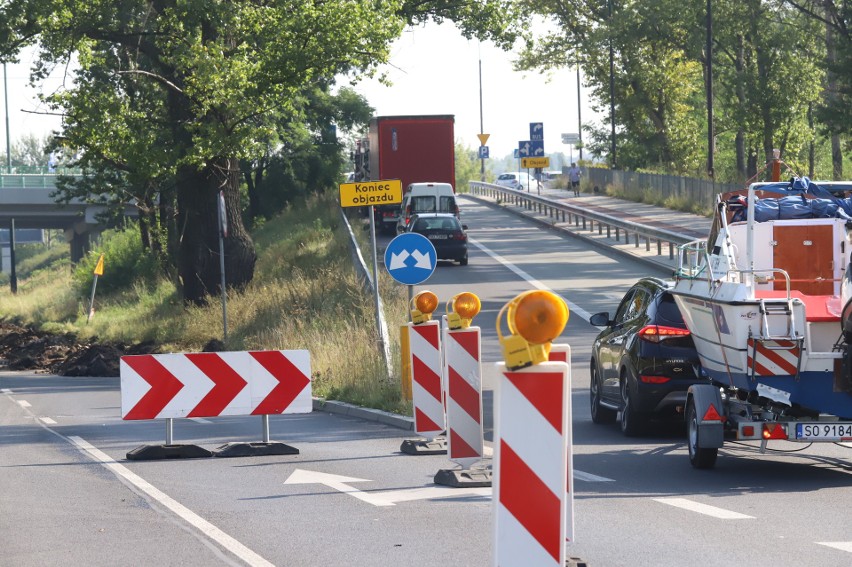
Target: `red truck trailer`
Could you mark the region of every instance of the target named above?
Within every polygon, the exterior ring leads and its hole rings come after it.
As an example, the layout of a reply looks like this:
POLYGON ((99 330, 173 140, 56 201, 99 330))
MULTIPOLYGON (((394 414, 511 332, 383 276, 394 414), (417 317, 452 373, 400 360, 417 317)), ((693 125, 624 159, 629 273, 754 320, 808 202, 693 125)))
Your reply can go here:
MULTIPOLYGON (((409 184, 421 182, 442 182, 451 184, 455 191, 455 160, 454 115, 419 115, 415 116, 384 116, 371 119, 369 127, 369 180, 400 179, 403 189, 403 196, 409 184)), ((377 220, 384 231, 394 232, 400 211, 399 205, 383 205, 376 207, 377 220)))

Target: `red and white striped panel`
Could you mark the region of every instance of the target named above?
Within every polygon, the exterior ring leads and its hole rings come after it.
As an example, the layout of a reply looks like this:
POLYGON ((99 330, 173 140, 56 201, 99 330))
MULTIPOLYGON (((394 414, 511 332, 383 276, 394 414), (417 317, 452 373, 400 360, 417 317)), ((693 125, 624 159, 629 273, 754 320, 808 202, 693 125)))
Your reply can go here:
POLYGON ((508 371, 503 362, 497 365, 499 376, 495 396, 494 509, 494 564, 503 567, 548 566, 563 567, 565 563, 566 537, 566 497, 568 482, 567 470, 569 437, 568 405, 569 401, 569 365, 563 362, 546 362, 516 371, 508 371))
MULTIPOLYGON (((566 485, 566 542, 574 542, 574 503, 572 487, 573 473, 573 466, 572 419, 569 417, 567 421, 567 437, 569 441, 567 449, 567 477, 568 481, 566 485)), ((567 363, 569 368, 568 388, 571 389, 570 383, 571 349, 569 344, 552 344, 549 356, 549 361, 558 361, 567 363)), ((571 408, 571 399, 569 395, 567 402, 567 409, 569 416, 572 415, 571 408)))
POLYGON ((799 358, 801 353, 795 341, 757 341, 749 338, 747 360, 748 368, 751 369, 753 365, 756 376, 795 375, 799 358), (756 342, 756 355, 753 364, 752 353, 756 342))
POLYGON ((418 434, 431 439, 442 433, 445 428, 445 421, 442 388, 442 365, 440 331, 439 321, 429 321, 418 325, 409 323, 409 340, 410 362, 412 377, 412 399, 414 412, 415 430, 418 434))
POLYGON ((445 326, 444 344, 446 388, 446 410, 448 434, 448 458, 466 468, 483 458, 482 394, 481 389, 482 374, 481 361, 481 331, 479 327, 472 326, 466 329, 448 330, 445 326))

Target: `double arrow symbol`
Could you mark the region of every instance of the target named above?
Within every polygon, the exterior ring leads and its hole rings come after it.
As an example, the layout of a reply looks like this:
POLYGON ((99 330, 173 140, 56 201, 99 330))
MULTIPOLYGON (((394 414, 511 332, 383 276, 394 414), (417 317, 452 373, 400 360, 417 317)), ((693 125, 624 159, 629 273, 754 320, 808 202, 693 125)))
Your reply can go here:
POLYGON ((236 352, 126 356, 121 358, 121 390, 123 419, 130 420, 183 417, 213 417, 221 415, 258 415, 311 412, 310 370, 308 351, 256 351, 252 352, 236 352))
POLYGON ((403 250, 400 254, 391 253, 391 260, 388 269, 393 270, 401 268, 407 268, 406 260, 410 257, 414 258, 416 262, 413 267, 431 270, 432 266, 429 255, 415 249, 410 255, 407 250, 403 250))

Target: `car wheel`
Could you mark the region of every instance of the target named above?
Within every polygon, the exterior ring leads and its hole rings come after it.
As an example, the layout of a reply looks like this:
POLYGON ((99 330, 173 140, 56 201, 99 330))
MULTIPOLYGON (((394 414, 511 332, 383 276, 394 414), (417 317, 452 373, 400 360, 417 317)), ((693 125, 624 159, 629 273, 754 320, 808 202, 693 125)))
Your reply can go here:
POLYGON ((466 255, 458 261, 460 266, 464 266, 468 265, 468 256, 466 255))
POLYGON ((687 421, 688 437, 687 442, 690 462, 694 468, 701 469, 709 469, 714 468, 718 453, 718 448, 701 448, 699 444, 698 428, 697 411, 695 405, 694 399, 690 398, 687 410, 687 421))
POLYGON ((645 427, 647 419, 644 415, 635 410, 636 404, 629 386, 629 380, 627 374, 623 370, 621 381, 622 402, 623 406, 621 411, 620 424, 621 431, 625 436, 632 437, 641 435, 645 427))
POLYGON ((610 408, 605 407, 601 405, 601 386, 595 362, 593 359, 590 369, 590 406, 592 421, 596 424, 610 424, 615 422, 617 412, 610 408))

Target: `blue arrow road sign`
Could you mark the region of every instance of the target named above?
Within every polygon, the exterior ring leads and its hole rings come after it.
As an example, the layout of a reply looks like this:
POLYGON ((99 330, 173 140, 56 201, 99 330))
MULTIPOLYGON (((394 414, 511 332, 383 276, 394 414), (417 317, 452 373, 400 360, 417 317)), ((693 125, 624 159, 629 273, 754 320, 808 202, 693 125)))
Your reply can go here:
POLYGON ((532 140, 528 141, 520 141, 519 144, 518 153, 520 157, 544 157, 543 141, 535 141, 532 140))
POLYGON ((530 141, 536 141, 543 142, 543 123, 539 122, 530 123, 530 141))
POLYGON ((389 274, 400 283, 408 285, 420 284, 431 276, 435 269, 437 260, 437 255, 433 244, 423 235, 416 233, 403 233, 393 239, 388 245, 385 251, 384 262, 389 274))

